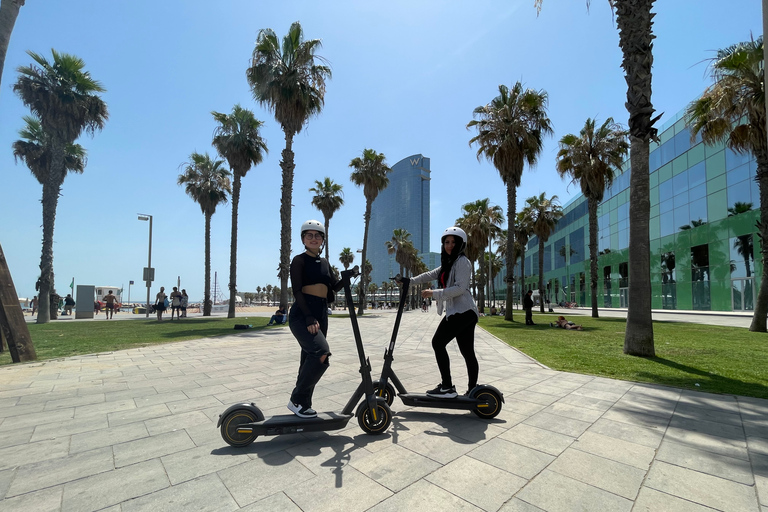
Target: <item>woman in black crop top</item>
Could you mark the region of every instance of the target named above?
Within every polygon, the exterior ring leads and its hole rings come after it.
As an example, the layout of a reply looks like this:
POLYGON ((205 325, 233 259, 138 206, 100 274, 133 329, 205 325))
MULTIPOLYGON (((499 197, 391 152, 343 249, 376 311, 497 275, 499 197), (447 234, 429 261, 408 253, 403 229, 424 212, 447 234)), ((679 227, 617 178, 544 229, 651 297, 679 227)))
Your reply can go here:
POLYGON ((324 244, 325 230, 323 224, 315 220, 308 220, 302 226, 300 235, 306 251, 293 258, 290 269, 291 283, 295 300, 289 314, 289 326, 301 348, 301 356, 298 376, 288 407, 296 415, 303 418, 317 417, 317 413, 312 408, 312 396, 315 386, 329 366, 328 358, 331 354, 326 338, 328 323, 327 312, 328 304, 326 299, 330 290, 337 291, 344 285, 332 275, 328 261, 320 256, 324 244))

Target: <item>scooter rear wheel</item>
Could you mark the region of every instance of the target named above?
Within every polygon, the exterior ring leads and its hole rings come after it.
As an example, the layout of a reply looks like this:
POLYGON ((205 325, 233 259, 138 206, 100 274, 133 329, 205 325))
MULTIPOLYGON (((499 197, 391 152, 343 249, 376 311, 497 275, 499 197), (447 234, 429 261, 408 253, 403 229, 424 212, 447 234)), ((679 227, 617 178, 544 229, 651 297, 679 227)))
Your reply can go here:
POLYGON ((373 382, 374 393, 377 397, 384 398, 387 404, 387 405, 391 406, 394 400, 396 393, 394 388, 388 381, 386 386, 382 388, 381 381, 377 381, 379 380, 373 382))
POLYGON ((362 430, 368 434, 376 435, 384 433, 391 423, 392 417, 390 408, 384 401, 377 401, 376 412, 376 420, 372 417, 371 412, 368 408, 366 401, 363 401, 358 407, 357 411, 358 423, 362 430))
POLYGON ((471 396, 483 402, 483 403, 476 405, 473 411, 479 418, 490 419, 496 417, 501 412, 502 406, 502 401, 500 396, 495 392, 490 389, 482 389, 471 396))
POLYGON ((238 428, 240 425, 257 422, 257 418, 253 412, 244 409, 240 409, 234 411, 224 418, 220 427, 221 435, 225 442, 234 447, 242 447, 251 444, 258 436, 253 433, 239 433, 238 428))

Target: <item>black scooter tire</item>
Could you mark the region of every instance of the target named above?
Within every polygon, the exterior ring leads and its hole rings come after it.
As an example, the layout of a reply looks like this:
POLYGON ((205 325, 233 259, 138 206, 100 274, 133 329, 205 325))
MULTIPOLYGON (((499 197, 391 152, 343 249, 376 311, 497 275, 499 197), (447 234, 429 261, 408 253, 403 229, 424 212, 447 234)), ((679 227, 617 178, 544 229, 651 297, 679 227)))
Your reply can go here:
POLYGON ((243 409, 239 409, 234 411, 224 418, 220 428, 221 436, 226 443, 234 447, 242 447, 250 445, 258 436, 254 433, 244 434, 237 432, 238 427, 243 424, 254 423, 257 419, 253 412, 243 409))
POLYGON ((384 399, 389 406, 393 405, 394 398, 396 394, 394 387, 388 382, 386 387, 382 388, 381 381, 377 380, 373 382, 374 394, 376 396, 384 399))
POLYGON ((358 407, 356 415, 357 415, 359 425, 365 433, 373 435, 379 435, 384 433, 391 423, 392 419, 391 411, 388 405, 382 401, 377 401, 377 420, 374 420, 367 405, 366 401, 363 401, 358 407))
POLYGON ((472 397, 487 403, 482 407, 476 405, 472 412, 479 417, 485 419, 491 419, 497 416, 501 412, 502 406, 502 401, 500 396, 495 392, 490 389, 485 388, 480 390, 472 395, 472 397))

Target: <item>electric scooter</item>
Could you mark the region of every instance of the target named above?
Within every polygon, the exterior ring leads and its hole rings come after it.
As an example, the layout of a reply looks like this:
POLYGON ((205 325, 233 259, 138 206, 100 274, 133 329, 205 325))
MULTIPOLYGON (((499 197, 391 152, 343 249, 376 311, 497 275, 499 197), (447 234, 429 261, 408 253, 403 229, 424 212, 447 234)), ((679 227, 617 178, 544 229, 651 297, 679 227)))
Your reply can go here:
POLYGON ((253 403, 241 403, 231 406, 219 416, 217 425, 225 442, 232 446, 241 447, 249 445, 259 436, 268 436, 309 432, 338 430, 344 428, 353 416, 357 416, 360 427, 368 434, 383 434, 389 426, 392 418, 390 407, 384 399, 376 396, 372 381, 370 361, 366 357, 360 333, 350 286, 350 280, 359 275, 359 267, 355 265, 353 269, 342 271, 341 276, 344 286, 347 308, 349 312, 360 363, 361 382, 341 412, 319 412, 315 418, 300 418, 295 415, 279 415, 266 419, 260 409, 253 403), (354 411, 361 397, 365 398, 354 411))
POLYGON ((373 383, 377 396, 384 399, 388 405, 392 405, 396 393, 405 405, 419 407, 470 410, 480 418, 489 419, 496 417, 501 411, 504 400, 503 395, 496 387, 489 385, 477 385, 466 395, 459 395, 454 398, 438 398, 429 396, 425 394, 409 393, 400 381, 392 368, 393 356, 397 335, 409 288, 410 280, 399 276, 391 279, 402 283, 401 295, 394 327, 390 343, 385 352, 384 361, 380 379, 373 383))

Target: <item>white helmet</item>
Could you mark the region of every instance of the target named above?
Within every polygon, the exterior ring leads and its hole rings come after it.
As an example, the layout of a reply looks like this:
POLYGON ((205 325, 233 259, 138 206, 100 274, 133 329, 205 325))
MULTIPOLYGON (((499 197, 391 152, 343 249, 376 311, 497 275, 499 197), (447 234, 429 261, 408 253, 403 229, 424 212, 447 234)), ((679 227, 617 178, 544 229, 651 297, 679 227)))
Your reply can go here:
POLYGON ((316 220, 307 220, 302 224, 301 229, 301 238, 306 231, 317 231, 321 233, 325 236, 326 234, 324 226, 322 223, 316 220))
POLYGON ((463 243, 466 244, 467 242, 467 236, 464 230, 455 226, 445 229, 441 238, 441 242, 444 241, 445 237, 449 235, 457 236, 462 239, 463 243))

